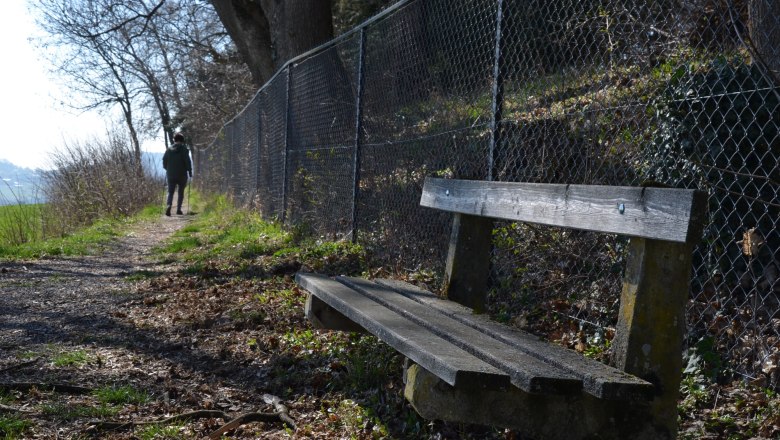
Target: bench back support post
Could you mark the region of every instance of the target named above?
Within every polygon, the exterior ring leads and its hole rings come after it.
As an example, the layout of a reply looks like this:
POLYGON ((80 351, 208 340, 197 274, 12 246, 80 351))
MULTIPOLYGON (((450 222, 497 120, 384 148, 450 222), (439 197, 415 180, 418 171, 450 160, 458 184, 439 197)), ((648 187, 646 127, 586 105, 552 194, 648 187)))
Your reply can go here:
POLYGON ((682 345, 686 330, 685 308, 689 293, 692 245, 682 243, 676 243, 633 237, 630 242, 625 276, 623 282, 617 328, 613 346, 616 366, 624 371, 653 383, 659 392, 651 404, 651 411, 656 423, 666 426, 670 433, 670 438, 675 438, 677 422, 677 401, 682 371, 682 345))
POLYGON ((490 263, 492 239, 493 220, 489 218, 457 213, 453 217, 453 223, 446 263, 444 292, 448 299, 470 308, 478 313, 485 312, 486 296, 490 263))

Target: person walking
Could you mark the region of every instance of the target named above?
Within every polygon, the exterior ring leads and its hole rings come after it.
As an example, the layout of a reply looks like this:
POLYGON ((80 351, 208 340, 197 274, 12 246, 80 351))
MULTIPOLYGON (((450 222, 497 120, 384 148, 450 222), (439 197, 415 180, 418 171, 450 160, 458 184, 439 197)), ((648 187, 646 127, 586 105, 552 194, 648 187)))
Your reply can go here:
POLYGON ((188 180, 188 176, 192 178, 192 167, 189 150, 184 143, 184 135, 178 132, 173 136, 174 143, 165 152, 163 156, 163 167, 166 171, 166 175, 168 188, 167 201, 165 215, 170 217, 174 192, 178 187, 177 209, 176 214, 180 215, 184 214, 181 209, 184 197, 184 193, 188 180))

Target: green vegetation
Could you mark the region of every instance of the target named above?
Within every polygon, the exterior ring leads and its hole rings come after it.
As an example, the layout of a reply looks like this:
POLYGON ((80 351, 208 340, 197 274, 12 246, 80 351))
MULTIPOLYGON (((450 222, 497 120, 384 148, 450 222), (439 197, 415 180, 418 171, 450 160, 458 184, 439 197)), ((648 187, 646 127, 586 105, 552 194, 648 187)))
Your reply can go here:
POLYGON ((55 355, 52 361, 55 367, 59 367, 80 366, 85 364, 89 361, 89 357, 85 350, 76 350, 74 351, 67 351, 59 353, 55 355))
POLYGON ((136 429, 135 436, 136 437, 142 440, 175 440, 184 438, 181 433, 181 429, 185 425, 181 424, 166 425, 168 426, 156 425, 151 425, 136 429))
POLYGON ((52 157, 54 168, 41 175, 40 190, 48 203, 43 204, 25 204, 22 196, 16 196, 13 204, 0 206, 0 258, 9 259, 32 258, 56 255, 75 255, 94 254, 107 242, 112 240, 125 229, 127 224, 162 216, 162 207, 155 203, 161 199, 161 180, 143 169, 130 148, 130 141, 113 132, 107 139, 99 139, 79 144, 67 145, 52 157))
POLYGON ((130 275, 126 276, 124 280, 131 282, 135 281, 139 281, 153 278, 159 275, 159 273, 154 271, 146 270, 139 270, 130 275))
POLYGON ((290 234, 282 230, 278 224, 266 222, 256 213, 232 208, 225 197, 221 196, 206 202, 203 212, 188 225, 175 233, 167 243, 155 249, 161 258, 182 260, 197 263, 218 256, 235 260, 252 258, 259 255, 270 253, 290 242, 290 234))
POLYGON ((83 418, 107 418, 115 416, 119 412, 119 408, 111 405, 103 404, 95 406, 83 404, 72 404, 54 403, 41 406, 41 412, 45 415, 62 421, 66 421, 83 418))
POLYGON ((95 254, 107 243, 119 235, 119 222, 105 220, 63 237, 39 241, 35 241, 17 245, 5 246, 0 246, 0 258, 38 258, 46 256, 67 255, 82 255, 95 254))
POLYGON ((4 390, 0 389, 0 404, 6 405, 12 401, 14 400, 13 396, 7 394, 4 390))
POLYGON ((37 241, 45 237, 45 229, 46 205, 42 204, 12 204, 8 205, 0 205, 0 246, 17 245, 33 241, 37 241))
POLYGON ((14 440, 23 438, 22 435, 28 428, 32 426, 32 422, 13 416, 0 416, 0 440, 14 440))
POLYGON ((4 239, 4 227, 12 228, 22 228, 50 215, 43 205, 24 205, 20 206, 0 206, 0 259, 21 259, 38 258, 48 256, 57 256, 90 255, 98 253, 108 244, 120 236, 130 227, 140 222, 149 221, 161 217, 164 208, 155 204, 145 207, 137 213, 131 216, 120 218, 111 218, 101 219, 89 226, 81 228, 69 233, 64 233, 57 237, 49 237, 31 232, 27 235, 30 239, 25 241, 4 239), (20 217, 21 213, 31 216, 25 220, 20 217))
POLYGON ((150 401, 149 395, 142 391, 137 390, 129 386, 122 386, 120 387, 103 387, 96 389, 93 393, 100 403, 105 405, 112 404, 116 405, 129 404, 143 404, 150 401))

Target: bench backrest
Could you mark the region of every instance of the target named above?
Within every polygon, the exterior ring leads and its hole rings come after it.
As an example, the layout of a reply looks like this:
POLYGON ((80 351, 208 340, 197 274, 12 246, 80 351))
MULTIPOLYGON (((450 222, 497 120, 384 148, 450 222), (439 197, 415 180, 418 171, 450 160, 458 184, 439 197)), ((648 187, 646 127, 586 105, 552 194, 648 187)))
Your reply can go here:
POLYGON ((696 190, 668 188, 549 184, 482 181, 426 178, 420 202, 421 206, 463 214, 593 231, 683 243, 694 243, 699 240, 706 210, 706 192, 696 190))
POLYGON ((656 384, 658 392, 651 405, 654 419, 674 432, 676 428, 678 396, 682 370, 682 344, 686 332, 685 307, 689 294, 693 247, 699 240, 707 214, 707 196, 705 192, 684 189, 492 182, 426 178, 420 205, 455 213, 446 266, 444 293, 448 298, 479 311, 484 310, 491 257, 493 219, 502 219, 630 236, 616 331, 612 343, 613 363, 625 372, 656 384))

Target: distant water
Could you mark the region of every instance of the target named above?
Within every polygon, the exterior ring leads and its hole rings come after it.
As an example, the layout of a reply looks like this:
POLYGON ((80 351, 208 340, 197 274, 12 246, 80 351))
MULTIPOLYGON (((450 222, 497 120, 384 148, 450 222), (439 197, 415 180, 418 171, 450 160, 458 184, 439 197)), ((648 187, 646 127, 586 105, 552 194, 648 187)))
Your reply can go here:
MULTIPOLYGON (((39 187, 42 170, 26 168, 17 166, 6 160, 0 158, 0 206, 5 205, 22 203, 22 204, 45 203, 46 201, 43 193, 39 187)), ((153 174, 159 176, 164 176, 164 170, 162 167, 162 153, 155 153, 143 152, 144 167, 153 174)))

